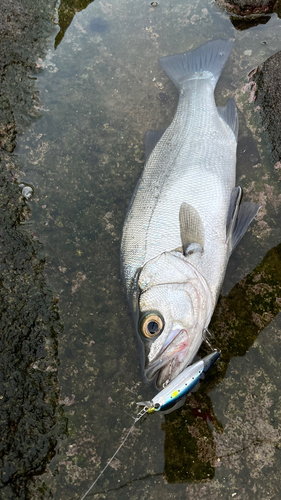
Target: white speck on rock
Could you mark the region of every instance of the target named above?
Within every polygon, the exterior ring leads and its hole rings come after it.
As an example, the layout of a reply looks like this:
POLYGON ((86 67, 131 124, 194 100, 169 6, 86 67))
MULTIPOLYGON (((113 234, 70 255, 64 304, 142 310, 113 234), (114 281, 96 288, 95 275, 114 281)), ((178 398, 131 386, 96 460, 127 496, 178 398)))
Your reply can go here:
POLYGON ((28 186, 24 186, 22 190, 22 194, 27 200, 31 198, 32 194, 32 188, 28 186))

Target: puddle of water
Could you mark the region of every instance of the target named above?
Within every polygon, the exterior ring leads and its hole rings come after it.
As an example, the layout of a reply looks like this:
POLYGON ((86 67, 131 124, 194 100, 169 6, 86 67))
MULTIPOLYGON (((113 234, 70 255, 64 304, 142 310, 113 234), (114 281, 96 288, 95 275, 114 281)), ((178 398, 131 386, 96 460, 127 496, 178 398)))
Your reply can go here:
MULTIPOLYGON (((280 241, 280 228, 276 225, 280 199, 280 190, 255 105, 247 77, 250 71, 281 48, 279 37, 281 22, 274 14, 266 24, 243 31, 236 31, 228 16, 215 3, 199 0, 191 2, 161 0, 155 8, 146 1, 119 0, 113 4, 104 1, 73 5, 64 1, 60 7, 77 12, 72 19, 70 13, 55 43, 56 49, 49 50, 37 82, 41 97, 41 117, 19 140, 16 152, 24 175, 21 180, 34 185, 35 194, 31 202, 34 230, 45 246, 47 262, 46 272, 52 288, 60 297, 60 315, 64 325, 59 344, 61 396, 68 419, 69 437, 61 443, 44 479, 53 492, 54 499, 80 498, 119 444, 121 437, 131 424, 132 401, 152 398, 153 390, 142 383, 137 348, 128 306, 120 279, 119 264, 120 237, 126 209, 143 166, 143 137, 147 129, 161 129, 171 122, 177 103, 177 91, 157 65, 159 56, 182 52, 213 38, 231 38, 235 40, 233 52, 217 88, 217 103, 222 105, 228 96, 235 96, 240 113, 241 135, 238 151, 238 179, 250 200, 262 202, 262 213, 232 257, 227 273, 223 291, 224 296, 259 264, 268 251, 280 241)), ((279 316, 269 328, 276 332, 271 336, 266 329, 257 345, 242 359, 231 361, 226 376, 216 389, 216 370, 210 373, 209 384, 190 399, 190 407, 165 418, 159 415, 152 417, 139 426, 111 467, 101 479, 89 498, 195 498, 227 498, 237 491, 235 498, 255 498, 254 482, 258 482, 258 491, 266 491, 268 480, 263 475, 265 468, 270 468, 274 493, 278 485, 274 479, 279 463, 277 448, 280 420, 276 380, 270 381, 272 370, 269 361, 273 355, 267 347, 271 337, 274 350, 277 345, 279 316), (250 424, 255 418, 248 392, 256 389, 258 395, 265 393, 264 399, 257 397, 254 406, 267 424, 262 426, 255 420, 258 438, 250 424), (271 436, 268 452, 263 449, 262 458, 256 457, 255 439, 263 444, 267 431, 271 436), (246 457, 238 451, 246 441, 246 457), (234 420, 237 434, 230 429, 234 420), (246 421, 244 435, 239 429, 246 421), (271 423, 271 412, 277 415, 271 423)), ((230 335, 228 363, 235 356, 243 356, 258 334, 279 311, 275 310, 244 345, 240 330, 240 348, 235 351, 230 335)), ((222 321, 218 310, 214 328, 218 331, 221 320, 226 331, 234 328, 235 316, 227 301, 225 317, 222 321)), ((228 362, 222 360, 217 370, 223 377, 228 362)), ((272 282, 270 298, 277 288, 272 282)), ((243 296, 239 289, 235 304, 243 296)), ((265 312, 261 304, 260 316, 265 312)))

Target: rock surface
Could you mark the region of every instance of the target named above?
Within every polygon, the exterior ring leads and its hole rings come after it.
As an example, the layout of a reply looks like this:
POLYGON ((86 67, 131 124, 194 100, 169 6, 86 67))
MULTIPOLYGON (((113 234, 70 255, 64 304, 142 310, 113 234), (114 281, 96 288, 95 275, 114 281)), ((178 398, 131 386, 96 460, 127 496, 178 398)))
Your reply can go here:
MULTIPOLYGON (((165 432, 165 477, 170 483, 185 482, 210 481, 215 475, 215 468, 219 466, 218 462, 231 470, 235 465, 230 459, 239 449, 239 435, 243 434, 244 443, 250 444, 245 455, 250 457, 258 445, 261 458, 266 457, 268 443, 266 439, 266 431, 271 433, 278 446, 280 438, 280 421, 276 419, 272 428, 270 418, 265 412, 268 402, 264 401, 264 387, 257 361, 253 355, 251 364, 241 369, 237 378, 234 370, 231 377, 230 361, 234 358, 243 358, 262 332, 281 311, 281 285, 281 244, 269 251, 260 264, 244 279, 234 287, 227 297, 221 297, 211 322, 210 328, 215 337, 216 348, 221 351, 221 357, 218 361, 215 369, 212 369, 198 390, 188 398, 188 404, 182 410, 166 416, 166 421, 162 428, 165 432), (207 393, 214 389, 217 385, 219 391, 224 391, 227 420, 222 424, 215 415, 211 399, 207 393), (257 422, 253 435, 259 436, 253 447, 251 426, 247 420, 256 421, 255 411, 258 402, 264 414, 264 423, 257 422), (226 396, 231 384, 233 392, 232 399, 239 394, 241 400, 236 402, 236 416, 227 406, 231 404, 226 396), (227 381, 223 390, 219 385, 226 377, 227 381), (223 459, 216 460, 219 455, 225 455, 223 459), (242 416, 243 422, 237 419, 237 415, 242 416), (243 397, 246 401, 242 400, 241 386, 243 389, 243 397), (242 402, 246 406, 242 409, 242 402)), ((273 361, 274 356, 272 347, 278 345, 279 339, 276 331, 271 338, 271 355, 273 364, 277 362, 277 358, 273 361)), ((268 395, 275 390, 268 386, 268 395)), ((202 355, 207 353, 202 349, 202 355)))
MULTIPOLYGON (((64 435, 66 424, 60 404, 57 373, 57 335, 62 329, 53 295, 44 278, 44 260, 40 255, 42 248, 34 234, 26 230, 30 209, 17 181, 20 174, 15 164, 15 157, 11 154, 16 146, 17 133, 22 132, 38 116, 37 93, 31 71, 36 72, 38 58, 45 54, 47 47, 47 38, 53 30, 54 2, 41 0, 35 3, 31 0, 2 0, 0 7, 0 45, 1 49, 0 72, 0 278, 0 421, 1 425, 0 442, 0 499, 24 500, 32 497, 30 489, 34 475, 41 474, 52 457, 59 435, 64 435)), ((40 485, 42 491, 37 498, 44 498, 44 488, 40 485)))
MULTIPOLYGON (((42 46, 34 59, 30 51, 31 68, 37 71, 47 68, 41 81, 41 102, 48 111, 37 121, 39 103, 28 96, 37 95, 33 80, 17 82, 17 92, 28 82, 32 85, 22 94, 31 107, 15 118, 15 130, 26 130, 19 146, 23 171, 30 170, 40 178, 31 201, 35 220, 36 203, 41 206, 37 228, 49 250, 47 269, 49 280, 60 293, 60 309, 65 327, 60 336, 60 388, 69 422, 68 438, 63 440, 45 475, 44 484, 40 475, 31 494, 30 481, 34 473, 40 474, 51 456, 58 433, 54 423, 65 423, 59 415, 56 363, 56 333, 59 327, 56 307, 43 279, 43 263, 38 254, 39 244, 25 232, 23 240, 21 222, 26 222, 27 203, 13 180, 18 174, 11 155, 3 150, 5 161, 3 210, 19 206, 19 211, 11 212, 9 231, 2 225, 13 245, 5 249, 6 283, 13 271, 16 285, 12 297, 19 305, 13 316, 20 326, 30 309, 30 322, 23 327, 25 337, 14 334, 11 324, 4 337, 12 341, 6 381, 11 399, 5 403, 9 414, 20 415, 23 393, 26 416, 14 439, 5 416, 5 452, 21 450, 24 460, 20 463, 16 455, 9 454, 10 477, 0 497, 67 500, 81 498, 119 444, 131 422, 132 401, 148 399, 153 392, 141 382, 138 366, 138 354, 119 277, 119 240, 125 212, 142 167, 144 130, 170 123, 177 100, 175 89, 156 68, 158 51, 168 54, 216 36, 227 37, 230 24, 225 31, 213 16, 211 4, 202 1, 163 3, 152 10, 149 2, 137 18, 131 0, 94 2, 83 15, 77 1, 61 1, 62 17, 65 21, 61 34, 71 22, 63 43, 44 59, 44 32, 39 40, 34 29, 31 34, 42 46), (18 355, 20 372, 27 377, 17 377, 18 400, 13 393, 11 371, 18 373, 14 353, 18 355), (45 355, 45 344, 52 346, 47 359, 45 355), (34 122, 27 132, 24 124, 34 122), (34 259, 27 260, 32 249, 34 259), (73 20, 75 9, 81 11, 73 20), (49 406, 48 394, 54 407, 49 406)), ((197 393, 192 395, 187 406, 165 418, 158 414, 137 427, 114 463, 92 492, 93 498, 114 500, 165 499, 224 500, 230 498, 242 500, 278 499, 280 495, 280 436, 281 431, 279 366, 280 344, 280 249, 276 211, 281 204, 277 183, 265 161, 254 97, 254 87, 240 82, 241 68, 256 66, 269 55, 255 63, 257 39, 247 33, 233 60, 235 72, 226 72, 220 88, 228 87, 231 98, 235 89, 240 112, 240 133, 238 149, 238 176, 248 200, 261 203, 263 208, 230 262, 228 273, 229 294, 221 297, 211 328, 223 355, 197 393), (274 247, 260 266, 256 267, 270 247, 274 247), (165 434, 159 428, 162 417, 165 434)), ((279 50, 274 33, 265 46, 259 38, 261 48, 279 50)), ((9 97, 16 72, 6 85, 9 97)), ((51 29, 50 18, 46 19, 46 28, 51 29)), ((6 144, 15 144, 16 137, 6 144)), ((26 44, 22 57, 29 49, 26 44)))
MULTIPOLYGON (((274 159, 278 163, 281 159, 281 50, 265 61, 263 65, 259 67, 255 74, 253 75, 253 79, 256 83, 257 87, 257 97, 256 102, 260 109, 263 125, 268 134, 274 159)), ((276 168, 278 171, 278 164, 276 168)))
POLYGON ((219 5, 225 8, 229 12, 233 13, 239 16, 250 16, 271 13, 277 11, 279 7, 280 9, 279 0, 227 0, 229 1, 221 0, 217 0, 219 5))

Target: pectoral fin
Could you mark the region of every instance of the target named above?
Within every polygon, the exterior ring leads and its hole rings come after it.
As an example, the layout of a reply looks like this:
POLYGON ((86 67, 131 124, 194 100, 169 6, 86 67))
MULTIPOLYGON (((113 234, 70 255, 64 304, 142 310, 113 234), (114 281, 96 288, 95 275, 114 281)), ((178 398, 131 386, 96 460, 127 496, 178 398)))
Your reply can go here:
POLYGON ((241 203, 242 195, 242 191, 241 187, 236 187, 232 191, 228 215, 226 236, 226 240, 229 246, 230 253, 233 251, 247 230, 251 222, 256 215, 260 207, 260 205, 249 202, 245 202, 241 203))
POLYGON ((183 250, 184 256, 195 252, 203 252, 204 244, 204 229, 202 221, 196 209, 192 206, 186 203, 182 203, 180 209, 179 216, 180 228, 180 232, 183 250))

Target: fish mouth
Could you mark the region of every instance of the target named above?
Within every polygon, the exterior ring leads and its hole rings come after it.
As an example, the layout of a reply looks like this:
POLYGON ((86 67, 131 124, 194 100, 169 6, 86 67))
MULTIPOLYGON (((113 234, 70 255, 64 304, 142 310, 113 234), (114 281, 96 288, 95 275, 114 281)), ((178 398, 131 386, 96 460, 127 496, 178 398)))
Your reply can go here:
POLYGON ((148 380, 152 379, 158 374, 156 381, 156 386, 158 389, 162 389, 164 385, 174 379, 186 366, 186 354, 190 346, 190 341, 188 333, 185 329, 181 328, 182 329, 173 330, 168 337, 161 350, 154 361, 149 364, 145 370, 145 373, 148 380))

